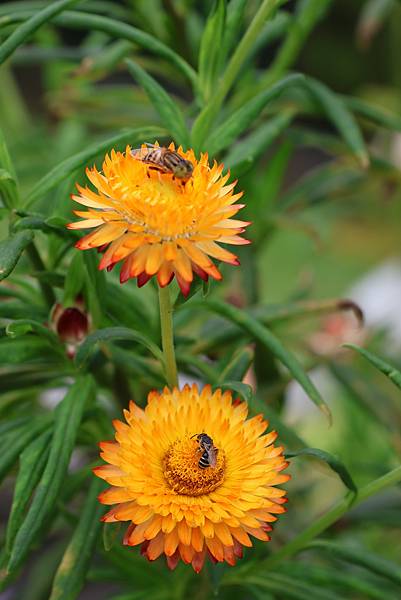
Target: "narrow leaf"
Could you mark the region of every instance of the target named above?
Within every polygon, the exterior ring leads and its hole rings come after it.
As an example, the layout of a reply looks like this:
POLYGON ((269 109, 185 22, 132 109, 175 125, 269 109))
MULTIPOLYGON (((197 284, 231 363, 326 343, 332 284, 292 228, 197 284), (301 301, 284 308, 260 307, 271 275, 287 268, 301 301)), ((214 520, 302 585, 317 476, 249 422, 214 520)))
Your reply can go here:
POLYGON ((89 146, 79 153, 61 162, 42 178, 33 188, 27 198, 25 204, 25 208, 27 208, 46 195, 51 190, 64 180, 76 170, 98 155, 103 153, 111 149, 118 144, 128 143, 134 145, 141 143, 147 139, 153 139, 167 135, 164 129, 153 127, 144 127, 124 130, 117 135, 113 136, 89 146))
POLYGON ((295 115, 292 109, 287 111, 283 111, 274 116, 251 133, 244 139, 234 145, 224 161, 225 165, 229 168, 233 168, 245 161, 249 164, 254 163, 267 149, 275 140, 288 126, 295 115))
POLYGON ((20 458, 20 467, 16 481, 13 500, 10 515, 7 526, 6 539, 6 543, 7 551, 10 552, 16 535, 22 522, 33 491, 39 481, 48 458, 49 446, 51 435, 51 431, 45 431, 24 448, 20 458))
POLYGON ((14 431, 11 434, 11 439, 9 439, 5 436, 3 440, 4 443, 0 458, 0 480, 1 482, 15 462, 20 454, 30 442, 43 432, 49 425, 51 418, 50 414, 43 417, 32 419, 30 423, 19 429, 17 436, 14 431))
POLYGON ((338 544, 334 542, 323 540, 315 540, 308 545, 308 548, 312 548, 321 551, 325 551, 340 559, 344 560, 347 564, 352 563, 363 567, 377 574, 390 580, 399 586, 401 585, 401 567, 397 564, 385 559, 379 555, 367 551, 358 547, 352 548, 344 544, 338 544))
POLYGON ((67 8, 72 6, 80 0, 60 0, 56 2, 52 2, 50 6, 48 6, 39 12, 35 11, 34 15, 14 31, 0 46, 0 65, 21 45, 36 31, 45 23, 50 20, 56 15, 67 8))
POLYGON ((55 503, 64 480, 85 406, 93 391, 93 380, 89 375, 77 379, 55 411, 55 422, 48 460, 29 509, 15 539, 8 566, 8 572, 14 572, 24 560, 29 551, 31 545, 39 533, 55 503))
POLYGON ((83 261, 83 254, 80 252, 76 252, 70 263, 65 279, 64 287, 63 304, 66 307, 73 304, 77 297, 83 291, 85 280, 85 271, 83 261))
POLYGON ((29 231, 22 232, 19 232, 0 242, 0 281, 6 278, 12 272, 25 249, 33 239, 33 233, 29 231))
POLYGON ((79 522, 69 543, 55 575, 49 600, 75 600, 77 597, 84 583, 100 531, 101 524, 100 519, 104 511, 104 507, 100 505, 97 498, 104 486, 103 482, 96 479, 92 481, 90 489, 86 496, 85 504, 81 510, 81 514, 79 522))
POLYGON ((235 381, 224 381, 214 386, 214 389, 220 388, 221 389, 230 390, 236 392, 243 400, 249 404, 251 403, 253 398, 253 394, 251 386, 247 384, 241 382, 235 381))
POLYGON ((318 459, 326 463, 340 478, 346 487, 354 493, 357 493, 357 488, 349 472, 345 466, 340 460, 339 458, 323 450, 315 448, 302 448, 302 449, 290 452, 286 452, 286 457, 291 458, 299 456, 310 456, 318 459))
POLYGON ((317 80, 307 77, 304 81, 305 86, 320 105, 328 117, 337 129, 342 137, 356 157, 363 168, 369 167, 369 156, 360 130, 353 116, 349 111, 340 96, 336 94, 323 84, 317 80))
POLYGON ((189 135, 182 112, 175 101, 174 102, 166 91, 158 82, 136 63, 130 59, 126 59, 125 62, 130 73, 139 84, 143 87, 152 103, 163 125, 169 132, 174 139, 176 143, 188 148, 189 142, 189 135))
POLYGON ((379 126, 382 126, 395 131, 401 132, 401 117, 395 113, 393 113, 380 106, 368 103, 361 99, 356 97, 340 96, 348 108, 355 113, 379 126))
POLYGON ((224 37, 222 41, 222 46, 220 50, 223 60, 224 60, 235 44, 240 34, 241 28, 244 22, 244 12, 246 8, 247 0, 230 0, 227 7, 226 25, 224 31, 224 37))
POLYGON ((253 317, 241 310, 233 306, 218 300, 210 300, 197 304, 202 308, 216 313, 233 322, 267 347, 280 362, 285 365, 293 376, 303 388, 310 398, 324 413, 331 421, 331 415, 330 410, 313 383, 294 355, 287 350, 273 333, 253 317))
POLYGON ((12 339, 32 333, 36 335, 50 343, 56 351, 60 351, 64 355, 64 351, 56 334, 43 324, 30 319, 20 319, 9 324, 6 328, 6 334, 12 339))
POLYGON ((393 366, 365 349, 353 344, 344 344, 344 348, 345 347, 352 349, 356 351, 365 358, 375 367, 390 379, 397 387, 401 389, 401 372, 393 367, 393 366))
POLYGON ((208 140, 208 149, 211 155, 214 155, 232 144, 239 136, 244 131, 252 124, 269 102, 275 99, 287 88, 302 83, 306 78, 300 74, 292 74, 279 81, 269 89, 258 94, 258 95, 247 102, 240 108, 233 113, 218 127, 213 131, 208 140))
POLYGON ((249 347, 241 348, 236 351, 231 359, 221 373, 218 381, 225 381, 229 380, 240 381, 244 378, 250 367, 254 358, 254 350, 249 347))
POLYGON ((214 91, 214 87, 219 71, 221 55, 223 35, 225 27, 226 7, 226 0, 215 0, 214 4, 204 29, 200 45, 198 70, 199 74, 199 86, 204 99, 208 100, 214 91))
POLYGON ((112 327, 98 330, 87 337, 76 354, 75 361, 78 367, 82 368, 96 348, 98 344, 112 341, 125 340, 138 343, 144 346, 160 361, 164 363, 163 355, 160 349, 147 337, 143 334, 123 327, 112 327))
POLYGON ((18 200, 18 194, 16 181, 12 175, 6 170, 0 167, 0 199, 5 207, 11 209, 17 206, 18 200))

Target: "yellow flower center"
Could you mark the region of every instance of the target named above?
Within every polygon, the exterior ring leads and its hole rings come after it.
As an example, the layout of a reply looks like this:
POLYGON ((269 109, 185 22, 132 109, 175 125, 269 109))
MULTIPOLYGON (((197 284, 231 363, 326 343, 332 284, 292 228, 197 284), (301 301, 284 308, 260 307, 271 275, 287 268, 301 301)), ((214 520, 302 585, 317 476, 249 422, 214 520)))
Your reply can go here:
POLYGON ((163 463, 164 469, 164 476, 171 488, 178 494, 193 496, 197 496, 210 493, 218 487, 223 481, 225 469, 225 455, 223 450, 219 449, 216 459, 216 464, 214 467, 208 466, 204 469, 198 465, 204 451, 195 439, 183 438, 177 440, 170 445, 164 457, 163 463))
POLYGON ((185 187, 191 188, 192 183, 173 179, 172 175, 150 169, 144 177, 137 180, 115 181, 114 186, 117 192, 118 201, 115 201, 115 211, 121 215, 122 219, 134 227, 139 226, 145 234, 159 238, 163 241, 171 241, 179 239, 190 239, 197 230, 197 214, 200 208, 188 201, 188 196, 185 192, 185 187))

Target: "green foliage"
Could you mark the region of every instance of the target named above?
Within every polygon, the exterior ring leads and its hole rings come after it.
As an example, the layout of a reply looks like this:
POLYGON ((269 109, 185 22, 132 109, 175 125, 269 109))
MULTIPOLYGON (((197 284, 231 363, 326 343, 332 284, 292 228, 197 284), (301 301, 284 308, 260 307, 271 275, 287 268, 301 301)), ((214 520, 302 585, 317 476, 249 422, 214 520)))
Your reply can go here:
POLYGON ((398 55, 400 5, 394 0, 371 0, 361 3, 336 3, 329 0, 221 0, 59 1, 26 0, 1 4, 0 12, 0 479, 10 504, 0 557, 1 588, 20 600, 75 600, 94 584, 113 600, 162 599, 280 600, 398 598, 401 581, 399 497, 401 433, 401 364, 383 329, 368 329, 365 345, 348 329, 342 336, 330 330, 338 319, 342 327, 349 317, 361 326, 364 317, 358 305, 342 297, 361 274, 386 257, 399 254, 399 192, 401 179, 394 133, 401 131, 398 55), (104 508, 97 499, 105 484, 91 476, 99 440, 112 439, 111 420, 119 417, 131 398, 143 407, 149 390, 162 388, 171 374, 171 358, 161 342, 157 284, 137 289, 131 280, 122 287, 115 272, 98 271, 100 257, 96 250, 81 252, 73 247, 82 234, 65 227, 73 218, 75 182, 85 185, 85 166, 100 165, 106 153, 157 141, 203 152, 232 171, 245 205, 240 217, 253 222, 247 235, 253 244, 238 249, 241 267, 221 266, 224 282, 194 281, 188 298, 178 294, 174 303, 174 341, 180 377, 232 391, 235 400, 247 402, 250 415, 268 420, 289 460, 288 511, 274 528, 272 544, 254 544, 235 568, 210 564, 198 576, 185 564, 170 573, 162 560, 147 562, 136 549, 121 545, 124 525, 100 523, 104 508), (62 311, 73 311, 83 330, 81 339, 72 341, 58 320, 62 311), (308 397, 295 405, 303 414, 294 416, 291 392, 298 385, 308 397), (25 79, 28 72, 41 83, 40 103, 25 79), (342 347, 325 352, 322 337, 342 347), (356 26, 356 43, 366 54, 353 49, 350 31, 356 26), (332 421, 330 428, 316 406, 332 421), (322 385, 315 371, 327 379, 322 385))

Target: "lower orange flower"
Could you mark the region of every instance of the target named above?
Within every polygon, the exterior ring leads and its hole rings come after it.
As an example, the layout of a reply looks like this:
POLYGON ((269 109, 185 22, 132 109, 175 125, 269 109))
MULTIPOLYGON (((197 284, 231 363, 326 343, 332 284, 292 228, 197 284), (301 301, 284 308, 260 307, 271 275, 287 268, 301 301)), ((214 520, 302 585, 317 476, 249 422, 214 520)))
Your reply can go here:
POLYGON ((101 442, 102 458, 110 464, 94 468, 95 474, 104 479, 112 486, 99 495, 100 503, 115 505, 102 519, 107 522, 130 521, 123 543, 129 546, 142 545, 142 552, 151 561, 165 553, 169 568, 175 568, 180 558, 199 572, 207 555, 215 562, 226 562, 232 566, 242 555, 242 546, 252 546, 250 535, 265 542, 270 539, 268 534, 277 514, 284 512, 285 491, 274 486, 288 481, 289 476, 280 473, 288 464, 283 456, 283 448, 272 445, 278 435, 274 432, 264 433, 268 425, 261 415, 247 419, 247 404, 242 402, 233 404, 230 391, 213 391, 208 385, 199 393, 196 385, 171 391, 166 387, 162 393, 150 392, 145 410, 132 403, 125 413, 127 424, 117 420, 113 422, 116 430, 115 441, 101 442))

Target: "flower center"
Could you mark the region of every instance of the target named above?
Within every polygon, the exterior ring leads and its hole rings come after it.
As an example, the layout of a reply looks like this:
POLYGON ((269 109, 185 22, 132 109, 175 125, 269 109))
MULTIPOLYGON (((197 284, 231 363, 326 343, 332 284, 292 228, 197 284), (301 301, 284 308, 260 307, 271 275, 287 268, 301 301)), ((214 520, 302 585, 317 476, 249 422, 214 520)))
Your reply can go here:
POLYGON ((225 469, 225 455, 223 450, 220 448, 217 454, 215 467, 207 466, 203 468, 198 465, 204 451, 200 446, 198 440, 187 438, 183 438, 177 440, 170 445, 163 459, 164 476, 170 486, 176 493, 184 495, 195 496, 209 493, 217 488, 223 481, 225 469))

